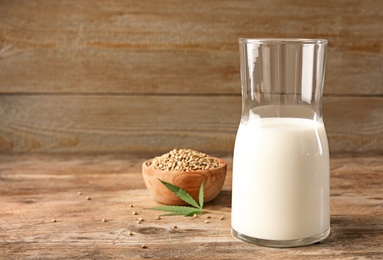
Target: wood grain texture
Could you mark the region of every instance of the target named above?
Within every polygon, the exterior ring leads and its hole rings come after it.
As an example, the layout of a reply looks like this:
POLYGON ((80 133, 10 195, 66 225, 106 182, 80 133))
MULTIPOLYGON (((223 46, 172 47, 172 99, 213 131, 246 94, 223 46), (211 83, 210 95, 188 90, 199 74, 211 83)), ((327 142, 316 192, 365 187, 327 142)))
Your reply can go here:
POLYGON ((326 89, 325 94, 383 94, 383 42, 383 2, 379 0, 367 0, 362 2, 355 0, 322 1, 318 3, 299 0, 247 1, 207 1, 193 0, 186 3, 174 0, 162 1, 145 1, 139 4, 134 1, 59 1, 36 0, 32 1, 3 1, 0 13, 0 31, 1 91, 11 93, 197 93, 239 93, 239 63, 237 38, 242 37, 287 37, 328 38, 329 44, 326 89))
POLYGON ((212 97, 206 96, 193 97, 171 96, 18 96, 0 97, 1 102, 6 109, 0 107, 1 114, 0 129, 2 151, 11 151, 69 152, 84 151, 104 152, 113 151, 141 153, 161 151, 166 152, 174 148, 191 148, 208 152, 217 151, 227 151, 233 145, 235 132, 240 119, 240 97, 235 98, 223 96, 212 97))
MULTIPOLYGON (((105 95, 81 96, 56 96, 2 95, 0 101, 0 151, 5 152, 110 152, 159 153, 167 152, 175 148, 190 148, 206 152, 221 152, 227 154, 232 154, 236 132, 240 121, 241 105, 240 96, 127 96, 109 96, 105 95)), ((383 152, 383 98, 367 98, 325 97, 323 107, 324 118, 329 140, 330 152, 334 153, 349 152, 372 152, 379 153, 383 152)))
POLYGON ((246 1, 225 0, 200 1, 147 1, 115 0, 106 2, 101 0, 63 1, 31 0, 0 0, 0 152, 98 152, 105 151, 164 152, 175 147, 192 147, 198 150, 231 153, 240 112, 240 86, 238 49, 237 38, 242 37, 288 37, 325 38, 329 40, 326 75, 324 112, 332 152, 382 152, 383 38, 383 2, 379 0, 325 0, 320 2, 297 0, 246 1))
POLYGON ((81 155, 4 155, 0 156, 0 202, 2 209, 0 213, 0 236, 1 258, 8 259, 139 259, 145 258, 166 259, 178 258, 183 259, 266 259, 379 259, 383 253, 383 198, 382 194, 383 172, 382 156, 362 156, 352 157, 344 155, 331 158, 331 235, 324 243, 304 247, 284 249, 275 249, 257 246, 235 240, 230 234, 231 188, 231 157, 223 157, 228 163, 228 175, 222 192, 216 199, 206 205, 206 209, 219 210, 219 214, 211 213, 210 223, 205 223, 207 213, 196 219, 176 216, 154 220, 158 213, 144 208, 160 205, 154 201, 145 187, 141 172, 141 164, 147 157, 137 157, 125 154, 81 155), (138 217, 145 218, 141 225, 136 222, 138 217), (224 220, 220 220, 221 215, 225 216, 224 220), (135 210, 139 215, 132 215, 135 210), (140 247, 146 245, 146 250, 140 247))

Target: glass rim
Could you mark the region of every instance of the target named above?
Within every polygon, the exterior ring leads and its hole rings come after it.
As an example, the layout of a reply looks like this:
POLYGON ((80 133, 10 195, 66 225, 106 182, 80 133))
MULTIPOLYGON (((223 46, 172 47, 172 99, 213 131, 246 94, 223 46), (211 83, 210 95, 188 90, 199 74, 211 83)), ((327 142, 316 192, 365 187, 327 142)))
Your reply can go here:
POLYGON ((238 42, 242 44, 326 44, 329 42, 325 39, 320 39, 300 38, 240 38, 239 37, 238 42))

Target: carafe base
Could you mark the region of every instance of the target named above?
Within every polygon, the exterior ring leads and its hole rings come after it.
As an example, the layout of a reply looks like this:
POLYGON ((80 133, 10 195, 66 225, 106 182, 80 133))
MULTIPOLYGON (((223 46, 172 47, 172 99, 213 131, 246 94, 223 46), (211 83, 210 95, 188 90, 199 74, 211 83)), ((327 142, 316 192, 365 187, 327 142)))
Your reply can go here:
POLYGON ((282 248, 283 247, 295 247, 304 246, 324 241, 330 234, 330 227, 329 229, 322 233, 321 234, 310 237, 298 239, 288 240, 274 240, 262 239, 251 237, 248 236, 240 233, 233 229, 232 230, 232 235, 239 240, 254 244, 261 246, 274 247, 282 248))

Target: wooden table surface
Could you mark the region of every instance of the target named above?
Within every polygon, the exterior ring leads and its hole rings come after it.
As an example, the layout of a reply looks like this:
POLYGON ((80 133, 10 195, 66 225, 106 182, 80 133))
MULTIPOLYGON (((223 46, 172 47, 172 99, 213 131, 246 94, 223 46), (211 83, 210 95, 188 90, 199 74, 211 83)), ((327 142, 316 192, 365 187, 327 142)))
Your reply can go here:
POLYGON ((206 209, 217 210, 221 213, 204 214, 196 218, 178 216, 164 217, 160 220, 154 219, 159 213, 145 208, 159 205, 151 197, 145 187, 141 174, 141 164, 147 157, 122 154, 81 155, 65 154, 48 155, 36 154, 1 154, 0 159, 0 259, 124 259, 145 258, 216 259, 268 259, 306 259, 315 258, 356 259, 383 258, 383 155, 360 156, 338 155, 331 158, 331 236, 323 243, 304 247, 279 249, 262 247, 238 241, 232 237, 230 227, 231 193, 231 157, 223 157, 228 161, 229 169, 223 192, 214 200, 206 205, 206 209), (137 224, 137 218, 145 219, 141 224, 137 224), (209 224, 205 222, 210 215, 209 224))

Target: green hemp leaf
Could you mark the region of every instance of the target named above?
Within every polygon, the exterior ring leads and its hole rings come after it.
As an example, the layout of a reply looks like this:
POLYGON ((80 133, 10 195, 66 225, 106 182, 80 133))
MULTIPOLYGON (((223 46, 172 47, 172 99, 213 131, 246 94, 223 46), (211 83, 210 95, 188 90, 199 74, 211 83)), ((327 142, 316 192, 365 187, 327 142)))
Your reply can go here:
POLYGON ((162 183, 179 198, 187 203, 192 206, 161 206, 150 208, 148 209, 155 210, 171 212, 161 216, 170 216, 177 215, 192 216, 195 214, 202 214, 203 210, 204 200, 204 181, 201 183, 199 193, 199 205, 188 192, 181 188, 170 183, 164 181, 160 179, 157 179, 162 183))

